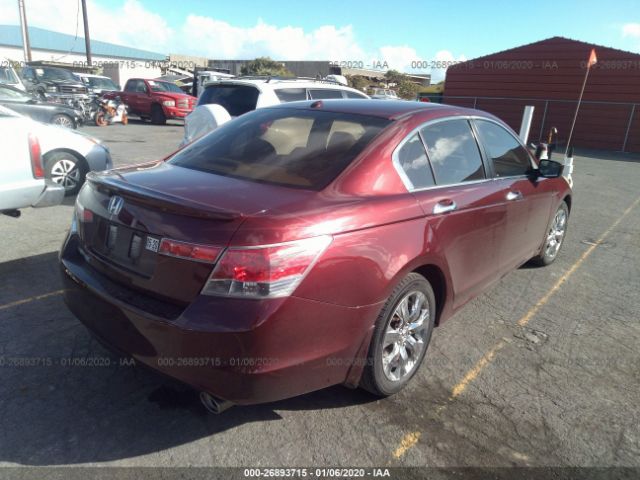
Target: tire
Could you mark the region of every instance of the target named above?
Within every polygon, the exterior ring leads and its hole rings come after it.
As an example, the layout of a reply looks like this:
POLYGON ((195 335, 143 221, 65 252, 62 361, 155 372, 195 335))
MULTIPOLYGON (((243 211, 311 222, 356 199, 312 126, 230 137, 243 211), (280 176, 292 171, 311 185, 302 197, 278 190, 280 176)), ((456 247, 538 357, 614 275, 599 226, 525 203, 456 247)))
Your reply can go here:
POLYGON ((543 245, 540 254, 530 260, 530 262, 536 265, 543 266, 549 265, 555 261, 562 246, 567 229, 569 216, 569 210, 567 204, 563 201, 556 211, 549 224, 543 245))
POLYGON ((71 153, 67 152, 55 152, 46 156, 45 161, 45 176, 55 182, 64 186, 65 190, 65 195, 69 196, 77 194, 82 186, 85 180, 87 169, 83 161, 71 153))
POLYGON ((95 118, 95 124, 98 126, 103 127, 108 125, 108 121, 106 119, 104 112, 97 112, 95 118))
POLYGON ((68 128, 72 129, 76 129, 77 126, 73 118, 65 114, 57 114, 52 117, 51 122, 53 124, 59 125, 68 128))
POLYGON ((360 383, 361 387, 375 395, 385 397, 396 393, 405 387, 418 370, 426 353, 434 326, 436 310, 435 295, 429 282, 422 276, 416 273, 410 273, 398 284, 384 305, 377 319, 368 354, 367 363, 360 383), (407 321, 417 324, 415 329, 407 328, 402 321, 402 304, 408 300, 407 310, 409 315, 407 321), (407 360, 403 361, 401 353, 404 349, 407 360), (418 307, 417 316, 411 311, 418 307), (415 320, 422 319, 420 323, 415 320), (417 303, 420 298, 422 303, 417 303))
POLYGON ((163 111, 161 106, 157 104, 153 104, 151 110, 151 123, 158 125, 162 125, 166 124, 166 117, 163 111))

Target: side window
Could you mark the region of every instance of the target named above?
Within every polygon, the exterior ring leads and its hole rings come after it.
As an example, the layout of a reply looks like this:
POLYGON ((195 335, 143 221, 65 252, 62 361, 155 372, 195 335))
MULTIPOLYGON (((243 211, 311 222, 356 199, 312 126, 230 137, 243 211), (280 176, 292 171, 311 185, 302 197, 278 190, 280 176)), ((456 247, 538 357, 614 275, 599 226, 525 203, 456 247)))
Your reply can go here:
POLYGON ((141 80, 139 80, 137 81, 136 92, 141 93, 147 93, 147 88, 145 82, 141 80))
POLYGON ((440 122, 424 127, 421 132, 426 145, 429 159, 431 163, 437 185, 455 184, 470 181, 484 179, 485 174, 481 156, 478 146, 473 136, 471 128, 467 120, 459 119, 440 122))
POLYGON ((342 97, 342 90, 332 89, 309 89, 309 92, 312 99, 332 99, 336 98, 341 99, 342 97))
POLYGON ((347 91, 343 91, 344 94, 346 98, 357 99, 361 99, 366 98, 363 94, 355 93, 357 92, 347 91))
POLYGON ((283 89, 277 89, 274 91, 279 100, 283 103, 296 101, 307 100, 306 88, 285 88, 283 89))
POLYGON ((407 140, 402 147, 398 150, 396 159, 398 163, 415 189, 425 188, 435 184, 433 176, 425 151, 424 146, 417 132, 407 140))
POLYGON ((35 77, 32 69, 30 68, 23 68, 22 70, 22 74, 23 78, 30 81, 34 81, 35 79, 35 77))
POLYGON ((475 123, 479 134, 480 140, 486 148, 488 154, 492 160, 495 172, 497 177, 516 176, 525 175, 532 167, 529 155, 523 146, 504 128, 492 122, 481 120, 476 120, 475 123))
POLYGON ((124 91, 133 92, 136 90, 136 83, 138 83, 134 80, 128 80, 125 86, 124 91))

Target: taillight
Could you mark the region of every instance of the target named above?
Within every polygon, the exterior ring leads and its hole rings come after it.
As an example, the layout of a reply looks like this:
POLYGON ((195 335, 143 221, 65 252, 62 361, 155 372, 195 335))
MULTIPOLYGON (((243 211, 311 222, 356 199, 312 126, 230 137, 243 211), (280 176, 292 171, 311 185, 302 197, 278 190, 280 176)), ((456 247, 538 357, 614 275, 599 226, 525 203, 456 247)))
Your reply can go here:
MULTIPOLYGON (((74 214, 72 219, 71 232, 79 234, 81 238, 84 238, 84 224, 93 222, 94 216, 93 212, 82 205, 80 201, 80 194, 76 197, 75 208, 74 214)), ((87 188, 87 183, 83 188, 87 188)))
POLYGON ((93 221, 93 212, 90 210, 84 207, 78 202, 76 202, 77 217, 79 221, 83 222, 84 223, 89 223, 93 221))
POLYGON ((38 139, 36 135, 31 132, 28 136, 28 140, 30 157, 33 176, 37 179, 44 178, 44 170, 42 164, 41 152, 41 148, 38 139))
POLYGON ((160 243, 158 253, 163 255, 181 258, 208 263, 214 263, 222 251, 222 247, 188 243, 169 239, 167 238, 163 238, 160 243))
POLYGON ((201 294, 210 295, 252 298, 267 298, 287 296, 293 292, 320 256, 332 241, 331 236, 321 236, 298 241, 266 246, 230 248, 226 250, 214 269, 208 281, 203 289, 201 294))

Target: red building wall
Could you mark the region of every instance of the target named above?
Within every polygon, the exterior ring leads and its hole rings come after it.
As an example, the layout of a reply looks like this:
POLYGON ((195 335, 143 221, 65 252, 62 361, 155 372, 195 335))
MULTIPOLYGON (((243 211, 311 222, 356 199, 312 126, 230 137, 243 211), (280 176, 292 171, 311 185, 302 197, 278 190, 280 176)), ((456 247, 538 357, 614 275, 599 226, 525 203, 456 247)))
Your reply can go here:
POLYGON ((482 57, 452 66, 447 70, 443 102, 473 107, 488 111, 503 119, 515 130, 519 131, 524 105, 535 105, 535 111, 530 134, 530 141, 537 141, 553 126, 558 127, 560 144, 566 142, 584 77, 591 48, 595 48, 599 62, 590 70, 574 133, 573 145, 579 147, 640 152, 640 55, 559 37, 549 39, 482 57))

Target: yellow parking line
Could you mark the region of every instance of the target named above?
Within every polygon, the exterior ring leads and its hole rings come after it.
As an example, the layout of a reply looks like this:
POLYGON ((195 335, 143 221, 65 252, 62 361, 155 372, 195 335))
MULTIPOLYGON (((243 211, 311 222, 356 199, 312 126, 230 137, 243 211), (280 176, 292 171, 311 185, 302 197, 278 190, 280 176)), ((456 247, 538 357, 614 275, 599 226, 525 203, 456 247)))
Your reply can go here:
POLYGON ((622 214, 600 237, 597 241, 588 248, 581 256, 538 302, 517 322, 519 326, 526 326, 542 306, 546 304, 551 297, 555 294, 566 281, 582 264, 604 240, 608 237, 611 232, 631 211, 635 207, 640 203, 640 197, 638 197, 622 214))
POLYGON ((450 400, 452 400, 459 396, 467 387, 481 372, 493 359, 499 350, 503 348, 506 344, 504 340, 502 340, 495 345, 469 370, 461 381, 453 387, 450 400))
POLYGON ((393 453, 393 457, 398 460, 401 457, 411 448, 417 443, 421 436, 421 432, 413 432, 405 435, 397 449, 393 453))
MULTIPOLYGON (((639 196, 604 233, 599 237, 597 241, 586 250, 580 257, 545 294, 540 299, 527 313, 518 320, 517 324, 522 327, 526 326, 536 314, 550 299, 593 252, 597 246, 601 245, 610 234, 620 223, 640 202, 639 196)), ((459 396, 467 389, 468 385, 478 377, 484 368, 492 362, 496 355, 507 343, 505 340, 501 339, 475 364, 453 388, 449 399, 449 403, 453 402, 459 396)), ((393 457, 397 459, 401 457, 411 448, 415 445, 420 437, 420 432, 415 432, 406 435, 403 439, 399 446, 393 453, 393 457)), ((440 414, 447 407, 448 403, 436 407, 436 414, 440 414)))
MULTIPOLYGON (((611 232, 640 202, 640 197, 638 197, 606 231, 600 236, 598 240, 585 251, 581 256, 562 276, 528 312, 518 320, 517 324, 522 327, 527 325, 535 315, 573 274, 603 241, 608 237, 611 232)), ((467 373, 460 382, 453 387, 450 400, 453 400, 466 390, 468 386, 494 358, 496 353, 505 346, 505 340, 500 340, 467 373)))
POLYGON ((0 305, 0 310, 2 310, 20 305, 34 301, 39 300, 61 294, 65 291, 63 289, 55 291, 19 300, 2 305, 0 305))

